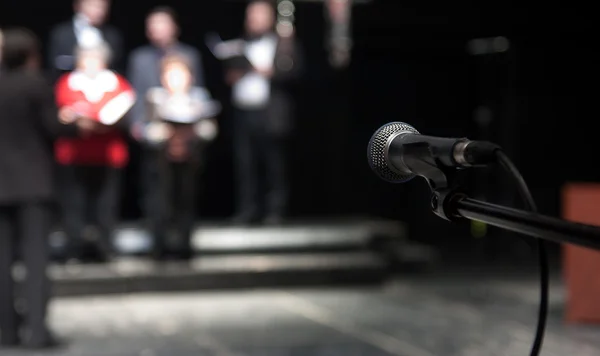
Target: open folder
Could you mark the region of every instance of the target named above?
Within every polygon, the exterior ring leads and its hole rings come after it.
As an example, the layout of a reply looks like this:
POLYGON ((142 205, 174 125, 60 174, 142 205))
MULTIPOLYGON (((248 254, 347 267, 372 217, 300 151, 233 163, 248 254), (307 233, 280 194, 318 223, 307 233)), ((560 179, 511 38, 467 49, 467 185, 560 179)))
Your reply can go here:
POLYGON ((208 48, 215 57, 216 58, 224 62, 227 67, 233 69, 249 70, 252 66, 245 54, 245 49, 246 45, 244 40, 238 39, 223 41, 217 33, 209 33, 206 37, 205 41, 208 48))

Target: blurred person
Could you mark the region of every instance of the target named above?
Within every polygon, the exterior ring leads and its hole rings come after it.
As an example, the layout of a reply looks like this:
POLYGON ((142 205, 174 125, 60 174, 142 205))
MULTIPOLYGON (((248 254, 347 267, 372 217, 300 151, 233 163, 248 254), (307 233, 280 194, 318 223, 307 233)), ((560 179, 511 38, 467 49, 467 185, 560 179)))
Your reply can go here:
MULTIPOLYGON (((178 25, 177 14, 174 9, 166 6, 160 6, 151 10, 146 18, 146 35, 150 44, 136 49, 130 54, 128 68, 128 78, 138 93, 145 93, 151 88, 161 86, 161 60, 168 55, 177 55, 186 57, 194 77, 195 85, 203 87, 204 79, 201 56, 198 50, 178 40, 180 30, 178 25)), ((132 133, 135 138, 141 138, 144 124, 147 116, 145 112, 146 108, 143 100, 137 100, 131 113, 132 119, 132 133)))
POLYGON ((186 57, 171 55, 163 59, 161 67, 161 86, 152 88, 147 93, 147 116, 148 123, 145 127, 144 140, 154 153, 154 160, 158 167, 158 179, 150 190, 153 194, 153 215, 149 216, 151 231, 154 237, 153 252, 154 259, 162 259, 171 255, 178 259, 187 259, 193 257, 193 250, 191 244, 192 231, 195 217, 196 197, 199 174, 203 164, 205 146, 217 136, 217 126, 214 117, 220 110, 220 105, 212 100, 207 90, 194 84, 193 73, 186 57), (170 250, 167 243, 169 227, 175 232, 178 243, 175 248, 170 250))
POLYGON ((60 124, 51 88, 40 73, 40 62, 39 43, 31 32, 21 29, 10 29, 5 32, 1 63, 2 77, 0 81, 0 346, 15 346, 21 344, 28 347, 41 348, 54 345, 56 340, 51 336, 45 321, 50 293, 50 282, 46 274, 49 257, 48 239, 54 198, 52 140, 59 135, 76 135, 79 130, 85 130, 85 124, 60 124), (25 317, 19 317, 15 308, 15 283, 12 278, 12 266, 15 261, 15 250, 19 244, 22 248, 21 255, 27 272, 24 285, 25 317), (19 334, 21 327, 25 327, 27 332, 19 334))
MULTIPOLYGON (((136 91, 140 96, 133 107, 130 115, 131 123, 131 135, 138 141, 143 142, 145 126, 148 122, 149 113, 147 111, 148 107, 143 99, 151 88, 161 87, 161 62, 167 55, 176 55, 185 57, 194 78, 194 85, 204 87, 204 78, 201 57, 198 50, 179 41, 179 29, 176 12, 171 7, 161 6, 153 9, 148 13, 146 20, 146 34, 150 44, 137 49, 130 55, 128 67, 128 77, 136 91)), ((156 202, 157 197, 154 190, 159 181, 159 168, 156 158, 156 151, 152 147, 144 145, 141 157, 141 184, 142 210, 146 220, 152 220, 152 217, 160 215, 156 202)), ((159 257, 164 255, 165 251, 159 251, 163 243, 159 242, 154 252, 154 256, 159 257)), ((162 241, 162 236, 153 236, 154 241, 162 241)))
POLYGON ((74 0, 74 10, 75 14, 72 20, 57 25, 50 33, 49 44, 48 66, 51 72, 53 81, 57 80, 59 76, 65 72, 74 70, 76 63, 74 51, 76 47, 94 47, 103 42, 108 43, 112 54, 110 68, 120 72, 123 68, 123 42, 121 33, 114 27, 106 23, 110 9, 110 0, 74 0))
POLYGON ((68 112, 69 116, 61 119, 66 125, 76 120, 85 122, 91 127, 90 131, 75 138, 61 137, 55 143, 55 158, 60 167, 60 182, 63 204, 63 222, 67 239, 67 259, 83 260, 96 259, 107 262, 113 255, 112 233, 118 220, 121 174, 128 161, 128 148, 119 122, 130 109, 135 101, 135 93, 125 78, 106 68, 110 58, 110 51, 107 45, 102 43, 93 47, 76 49, 76 67, 73 72, 63 75, 56 84, 55 93, 58 107, 68 112), (91 241, 95 242, 92 254, 88 254, 91 241))
POLYGON ((275 10, 272 2, 265 0, 254 0, 248 6, 246 12, 244 43, 244 54, 250 64, 249 68, 230 67, 225 80, 232 86, 232 102, 234 109, 234 145, 236 178, 238 190, 237 212, 233 222, 244 224, 258 222, 263 219, 266 223, 279 223, 286 213, 288 197, 288 182, 286 176, 285 153, 285 143, 291 129, 292 101, 289 92, 289 86, 299 76, 301 68, 301 55, 293 33, 288 31, 292 26, 282 26, 275 32, 275 10), (266 188, 260 195, 261 185, 266 188), (263 163, 266 172, 260 171, 263 163))
MULTIPOLYGON (((0 59, 1 61, 2 55, 3 38, 3 33, 1 28, 0 31, 0 59)), ((1 62, 0 61, 0 66, 1 66, 1 62)))

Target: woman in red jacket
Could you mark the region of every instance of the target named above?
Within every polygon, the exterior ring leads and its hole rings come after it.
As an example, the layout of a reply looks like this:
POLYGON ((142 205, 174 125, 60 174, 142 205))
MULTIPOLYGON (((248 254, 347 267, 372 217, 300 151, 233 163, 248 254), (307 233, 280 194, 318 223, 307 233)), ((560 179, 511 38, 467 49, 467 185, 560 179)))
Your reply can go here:
POLYGON ((55 93, 58 107, 67 112, 60 120, 67 124, 79 119, 87 122, 92 130, 76 138, 59 138, 55 144, 55 158, 61 167, 61 181, 64 212, 63 221, 68 241, 67 250, 68 258, 83 259, 94 256, 105 262, 113 254, 112 235, 118 216, 121 172, 128 162, 128 151, 123 132, 118 126, 119 121, 127 113, 134 103, 135 95, 129 83, 121 76, 107 69, 110 55, 108 47, 103 44, 92 48, 77 48, 77 65, 73 72, 63 75, 56 84, 55 93), (86 256, 86 248, 89 242, 94 242, 97 248, 92 256, 86 256))

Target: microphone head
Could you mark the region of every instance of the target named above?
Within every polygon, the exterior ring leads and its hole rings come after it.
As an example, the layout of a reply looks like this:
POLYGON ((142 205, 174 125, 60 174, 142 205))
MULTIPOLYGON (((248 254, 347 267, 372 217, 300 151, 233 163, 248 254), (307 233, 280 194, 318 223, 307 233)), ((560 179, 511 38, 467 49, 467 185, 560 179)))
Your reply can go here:
POLYGON ((399 172, 388 164, 388 154, 390 141, 401 133, 407 133, 420 134, 417 130, 408 124, 401 122, 391 122, 380 127, 372 136, 369 142, 367 155, 369 164, 374 173, 382 179, 391 183, 403 183, 408 181, 416 176, 413 174, 408 174, 399 172))

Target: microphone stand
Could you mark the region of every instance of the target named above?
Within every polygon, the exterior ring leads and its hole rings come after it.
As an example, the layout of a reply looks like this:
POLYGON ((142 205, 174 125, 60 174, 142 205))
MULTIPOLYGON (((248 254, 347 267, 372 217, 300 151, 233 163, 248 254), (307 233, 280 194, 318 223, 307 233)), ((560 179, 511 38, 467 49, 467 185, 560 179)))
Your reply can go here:
MULTIPOLYGON (((455 167, 445 167, 443 159, 447 153, 426 143, 418 143, 404 146, 404 163, 413 173, 426 178, 432 191, 431 202, 431 208, 439 216, 450 221, 454 221, 464 219, 478 221, 507 230, 535 237, 560 243, 570 243, 593 249, 600 250, 600 227, 568 222, 557 218, 545 216, 531 211, 526 211, 510 208, 473 199, 469 197, 451 184, 457 171, 455 167)), ((548 311, 548 264, 543 241, 537 240, 540 257, 540 303, 537 327, 530 355, 535 356, 539 355, 542 346, 548 311)), ((493 158, 484 156, 480 157, 483 161, 488 160, 503 164, 520 186, 524 200, 531 205, 531 210, 536 210, 526 184, 522 184, 520 175, 508 158, 504 159, 504 155, 497 155, 493 158)))
POLYGON ((600 227, 570 222, 536 213, 502 206, 473 199, 450 185, 456 171, 455 167, 446 168, 439 161, 437 157, 438 153, 426 144, 405 145, 404 161, 414 173, 427 179, 432 192, 431 205, 432 210, 439 216, 449 221, 474 220, 511 231, 559 243, 569 243, 593 249, 600 250, 600 227))

